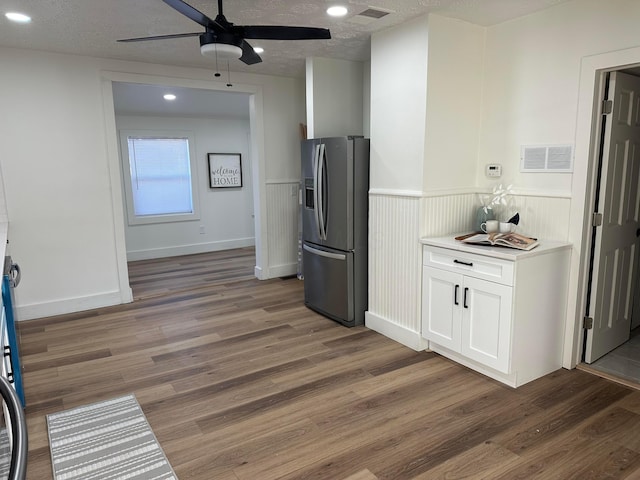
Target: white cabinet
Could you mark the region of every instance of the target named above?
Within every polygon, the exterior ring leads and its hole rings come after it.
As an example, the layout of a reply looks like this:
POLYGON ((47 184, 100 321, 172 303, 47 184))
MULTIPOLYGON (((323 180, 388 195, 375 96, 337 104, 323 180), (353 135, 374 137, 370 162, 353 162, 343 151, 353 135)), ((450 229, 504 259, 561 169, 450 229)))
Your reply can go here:
POLYGON ((528 252, 492 247, 468 246, 447 238, 423 240, 422 309, 422 336, 427 339, 432 350, 512 386, 517 386, 560 368, 570 245, 554 242, 544 243, 534 251, 528 252))
POLYGON ((460 307, 460 285, 462 281, 462 275, 429 267, 423 265, 422 306, 422 337, 456 351, 461 351, 461 321, 462 311, 460 307))
POLYGON ((512 288, 507 286, 438 268, 423 266, 423 294, 422 333, 424 338, 455 351, 504 373, 509 373, 509 355, 511 324, 512 288))
POLYGON ((470 358, 502 372, 509 373, 510 369, 510 345, 512 302, 512 288, 502 285, 470 277, 465 277, 462 324, 462 338, 461 353, 470 358))

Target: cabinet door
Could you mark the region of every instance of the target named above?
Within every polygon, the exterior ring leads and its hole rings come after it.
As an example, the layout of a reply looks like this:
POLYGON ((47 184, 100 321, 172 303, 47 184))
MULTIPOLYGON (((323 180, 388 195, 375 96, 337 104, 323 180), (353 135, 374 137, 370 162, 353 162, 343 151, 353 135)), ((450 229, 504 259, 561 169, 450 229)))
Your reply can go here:
POLYGON ((467 357, 504 373, 510 373, 511 329, 512 299, 512 287, 502 285, 470 277, 465 277, 462 295, 462 338, 461 353, 467 357))
POLYGON ((432 342, 460 353, 461 331, 462 275, 443 270, 424 266, 423 271, 422 300, 422 336, 432 342))

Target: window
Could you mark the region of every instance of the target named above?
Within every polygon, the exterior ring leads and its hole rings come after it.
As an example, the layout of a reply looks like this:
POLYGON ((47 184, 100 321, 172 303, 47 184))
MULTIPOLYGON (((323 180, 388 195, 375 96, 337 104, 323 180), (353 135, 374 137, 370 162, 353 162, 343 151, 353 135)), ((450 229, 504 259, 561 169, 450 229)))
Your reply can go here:
POLYGON ((193 144, 189 135, 151 135, 147 132, 121 132, 122 157, 126 159, 124 170, 130 174, 125 176, 126 196, 129 224, 158 223, 197 219, 195 196, 196 184, 194 178, 190 150, 193 144))

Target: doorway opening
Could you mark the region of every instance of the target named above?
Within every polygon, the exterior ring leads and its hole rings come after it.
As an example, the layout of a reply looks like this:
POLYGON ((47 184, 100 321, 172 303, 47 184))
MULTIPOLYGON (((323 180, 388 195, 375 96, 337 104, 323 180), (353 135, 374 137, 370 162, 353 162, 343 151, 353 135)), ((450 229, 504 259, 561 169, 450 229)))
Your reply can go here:
MULTIPOLYGON (((245 192, 251 190, 252 199, 244 199, 246 211, 250 213, 250 221, 253 231, 245 237, 247 245, 227 244, 222 243, 215 248, 189 249, 169 253, 177 255, 192 254, 213 250, 252 247, 255 260, 253 271, 256 277, 263 269, 263 264, 268 261, 268 239, 266 233, 266 204, 264 152, 264 127, 262 105, 262 92, 259 86, 249 85, 234 85, 233 93, 210 81, 104 71, 102 84, 109 163, 114 221, 114 233, 116 240, 116 252, 119 284, 123 303, 133 302, 133 293, 129 282, 127 245, 125 239, 126 207, 122 187, 124 174, 120 158, 113 85, 117 83, 126 83, 165 89, 201 90, 203 94, 230 93, 243 96, 249 103, 249 120, 244 139, 246 143, 243 160, 243 169, 247 179, 245 192)), ((197 167, 201 170, 199 188, 208 194, 210 185, 208 178, 210 169, 207 162, 208 154, 204 158, 196 158, 197 167)), ((200 236, 203 229, 200 223, 196 222, 195 227, 200 236)), ((206 153, 239 153, 237 152, 219 152, 215 151, 206 153)), ((203 226, 206 235, 207 225, 203 226)), ((162 94, 159 100, 164 101, 162 94)), ((150 235, 158 234, 151 231, 150 235)), ((225 204, 226 200, 218 202, 225 204)))
POLYGON ((579 367, 596 374, 640 388, 640 282, 638 273, 640 266, 638 259, 640 246, 640 67, 626 67, 600 72, 600 88, 596 91, 595 104, 601 105, 601 114, 594 121, 594 130, 599 132, 594 150, 599 152, 594 191, 593 220, 589 275, 584 322, 582 363, 579 367))
POLYGON ((127 259, 131 261, 253 246, 255 242, 253 189, 250 140, 250 110, 248 94, 118 82, 112 82, 116 128, 118 132, 123 176, 123 196, 126 205, 125 232, 127 259), (222 186, 212 183, 212 179, 232 179, 236 183, 222 186), (216 164, 217 159, 234 160, 236 164, 223 167, 216 164), (169 91, 177 98, 167 101, 162 97, 169 91))
POLYGON ((581 369, 629 386, 640 390, 640 327, 631 331, 629 340, 589 365, 583 363, 578 367, 581 369))

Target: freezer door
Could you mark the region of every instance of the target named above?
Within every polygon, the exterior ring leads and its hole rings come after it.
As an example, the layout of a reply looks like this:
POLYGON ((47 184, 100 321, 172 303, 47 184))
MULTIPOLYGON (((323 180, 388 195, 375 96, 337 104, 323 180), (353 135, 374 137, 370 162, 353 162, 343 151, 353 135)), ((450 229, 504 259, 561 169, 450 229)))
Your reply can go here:
POLYGON ((303 246, 303 260, 305 304, 309 307, 325 315, 346 325, 354 325, 354 313, 353 290, 354 286, 353 265, 353 252, 338 251, 315 245, 309 244, 305 242, 303 246))

